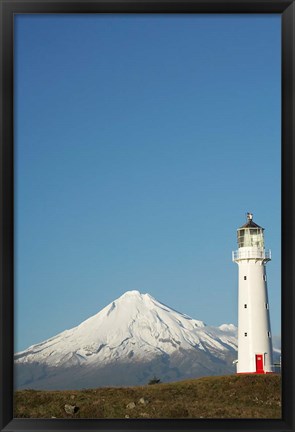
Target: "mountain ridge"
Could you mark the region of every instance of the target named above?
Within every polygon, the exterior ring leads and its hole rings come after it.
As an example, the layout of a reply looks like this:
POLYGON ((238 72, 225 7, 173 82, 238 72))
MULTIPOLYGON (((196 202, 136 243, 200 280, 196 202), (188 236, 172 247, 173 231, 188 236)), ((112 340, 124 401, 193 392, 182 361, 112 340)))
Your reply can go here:
POLYGON ((209 375, 232 373, 234 369, 232 362, 236 357, 237 345, 237 328, 232 324, 223 324, 218 327, 207 326, 204 322, 179 312, 160 302, 149 294, 142 294, 137 290, 127 292, 72 329, 66 330, 47 340, 31 346, 25 350, 15 354, 16 376, 16 388, 56 389, 75 388, 105 385, 130 385, 145 384, 149 376, 158 375, 166 381, 209 375))

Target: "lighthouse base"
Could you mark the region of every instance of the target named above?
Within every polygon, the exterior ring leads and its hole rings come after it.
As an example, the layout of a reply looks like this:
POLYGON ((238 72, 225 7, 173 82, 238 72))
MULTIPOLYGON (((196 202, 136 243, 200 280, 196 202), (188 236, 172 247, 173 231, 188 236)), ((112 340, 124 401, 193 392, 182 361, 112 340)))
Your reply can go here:
POLYGON ((271 371, 261 371, 263 372, 259 371, 260 372, 256 371, 254 371, 256 372, 236 372, 237 375, 255 375, 259 374, 263 375, 268 374, 275 374, 275 372, 271 371))
POLYGON ((236 373, 239 374, 265 374, 274 373, 274 369, 272 365, 273 363, 272 358, 269 358, 266 352, 262 352, 253 355, 250 361, 245 361, 246 359, 242 357, 240 364, 238 359, 236 373))

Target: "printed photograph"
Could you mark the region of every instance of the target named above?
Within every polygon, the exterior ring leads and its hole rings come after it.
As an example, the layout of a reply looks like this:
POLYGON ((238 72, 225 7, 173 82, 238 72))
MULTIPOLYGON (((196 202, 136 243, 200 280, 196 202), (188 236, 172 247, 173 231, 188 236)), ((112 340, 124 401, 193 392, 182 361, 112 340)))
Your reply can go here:
POLYGON ((168 419, 281 418, 281 372, 283 361, 281 353, 281 15, 275 14, 17 14, 14 27, 14 177, 15 188, 14 391, 14 416, 18 418, 79 419, 168 419))

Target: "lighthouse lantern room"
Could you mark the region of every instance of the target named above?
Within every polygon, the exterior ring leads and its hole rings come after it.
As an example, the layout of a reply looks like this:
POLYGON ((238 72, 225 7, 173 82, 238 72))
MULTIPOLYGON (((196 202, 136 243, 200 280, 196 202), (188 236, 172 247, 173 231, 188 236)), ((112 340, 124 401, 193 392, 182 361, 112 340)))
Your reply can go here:
POLYGON ((272 345, 267 288, 266 266, 267 262, 271 260, 271 254, 270 250, 266 250, 264 244, 264 229, 255 223, 251 213, 247 213, 247 222, 237 230, 238 250, 232 253, 232 260, 238 264, 239 273, 238 282, 238 350, 237 373, 273 373, 272 345))

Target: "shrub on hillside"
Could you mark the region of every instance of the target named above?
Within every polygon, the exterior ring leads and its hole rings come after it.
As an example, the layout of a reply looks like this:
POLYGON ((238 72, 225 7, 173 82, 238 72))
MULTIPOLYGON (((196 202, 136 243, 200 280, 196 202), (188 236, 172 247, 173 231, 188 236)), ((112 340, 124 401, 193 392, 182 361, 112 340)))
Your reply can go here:
POLYGON ((148 382, 148 386, 149 385, 157 384, 161 382, 161 380, 155 376, 148 382))

